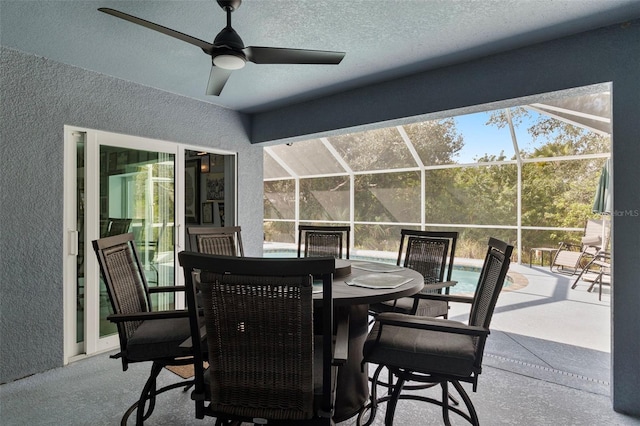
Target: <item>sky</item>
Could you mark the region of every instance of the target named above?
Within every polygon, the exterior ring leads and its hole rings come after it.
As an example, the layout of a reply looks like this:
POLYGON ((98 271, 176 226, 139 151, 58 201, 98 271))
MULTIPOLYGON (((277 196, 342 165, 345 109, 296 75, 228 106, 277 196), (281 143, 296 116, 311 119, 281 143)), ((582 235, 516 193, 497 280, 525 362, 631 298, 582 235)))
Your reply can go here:
MULTIPOLYGON (((464 136, 464 146, 457 158, 458 162, 463 164, 476 162, 475 158, 481 157, 485 154, 490 154, 497 155, 503 150, 508 160, 514 156, 514 149, 509 127, 499 128, 494 125, 485 125, 490 118, 491 112, 475 113, 455 117, 457 130, 464 136)), ((516 137, 521 151, 523 149, 531 150, 532 146, 531 136, 526 132, 532 120, 536 118, 535 112, 531 120, 526 120, 520 125, 516 127, 516 137)))

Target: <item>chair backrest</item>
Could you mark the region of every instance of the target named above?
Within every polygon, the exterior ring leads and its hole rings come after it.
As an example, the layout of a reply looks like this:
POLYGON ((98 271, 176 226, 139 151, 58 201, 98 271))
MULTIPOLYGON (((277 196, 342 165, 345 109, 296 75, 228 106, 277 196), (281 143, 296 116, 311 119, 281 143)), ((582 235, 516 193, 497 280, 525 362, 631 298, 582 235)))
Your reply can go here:
POLYGON ((328 256, 336 258, 343 258, 343 254, 347 260, 350 255, 350 226, 327 226, 299 225, 298 230, 298 257, 324 257, 328 256), (304 245, 304 252, 301 251, 304 245))
MULTIPOLYGON (((114 314, 126 314, 152 311, 152 304, 147 283, 134 240, 134 234, 126 233, 94 240, 93 246, 96 253, 101 272, 114 314)), ((118 322, 118 328, 121 350, 125 352, 128 339, 141 323, 141 321, 118 322)), ((125 358, 122 363, 126 366, 125 358)))
POLYGON ((157 236, 152 245, 153 245, 155 249, 153 259, 155 262, 157 259, 157 257, 160 251, 168 244, 172 245, 172 241, 163 239, 165 235, 167 228, 167 223, 165 219, 162 224, 160 228, 158 229, 157 236))
POLYGON ((456 245, 458 236, 458 232, 425 231, 402 229, 400 246, 398 254, 397 265, 401 265, 417 271, 423 276, 426 284, 431 284, 444 281, 450 281, 454 263, 456 245))
POLYGON ((109 218, 108 224, 107 235, 105 236, 112 236, 117 235, 124 234, 129 232, 132 219, 128 218, 109 218))
POLYGON ((469 318, 469 325, 478 326, 488 328, 490 323, 497 300, 504 283, 510 263, 510 258, 513 250, 513 246, 494 238, 490 238, 488 244, 488 248, 475 292, 469 318))
POLYGON ((187 232, 190 250, 202 253, 229 256, 244 256, 241 234, 241 226, 235 226, 233 227, 188 227, 187 232))
POLYGON ((322 411, 332 413, 332 332, 333 328, 332 275, 335 268, 335 260, 331 258, 293 259, 275 259, 219 256, 190 252, 180 252, 179 258, 185 277, 194 351, 197 357, 202 351, 200 347, 201 325, 197 314, 198 310, 194 272, 200 270, 199 282, 209 358, 210 393, 205 393, 201 363, 196 358, 195 395, 210 394, 209 414, 224 418, 224 415, 253 418, 302 420, 310 418, 322 411), (312 293, 314 276, 323 281, 322 310, 322 401, 320 407, 314 405, 314 330, 312 293))
POLYGON ((585 227, 584 234, 581 240, 582 248, 583 252, 593 255, 602 249, 607 249, 609 237, 609 228, 602 219, 587 219, 585 227))

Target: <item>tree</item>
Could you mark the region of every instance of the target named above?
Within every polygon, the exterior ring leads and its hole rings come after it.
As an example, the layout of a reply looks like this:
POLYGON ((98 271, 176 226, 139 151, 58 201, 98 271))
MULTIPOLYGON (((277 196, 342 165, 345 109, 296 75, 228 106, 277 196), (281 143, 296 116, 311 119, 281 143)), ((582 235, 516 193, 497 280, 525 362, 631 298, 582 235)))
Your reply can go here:
MULTIPOLYGON (((610 151, 610 138, 555 118, 543 115, 533 116, 527 109, 519 107, 509 110, 515 127, 529 122, 528 132, 532 137, 534 147, 531 151, 521 150, 520 154, 523 159, 541 159, 536 163, 526 162, 522 170, 522 223, 526 226, 538 226, 574 228, 583 228, 586 219, 595 216, 590 212, 600 171, 605 161, 604 158, 569 159, 555 160, 559 157, 578 156, 588 154, 606 153, 610 151)), ((563 240, 575 240, 577 236, 570 233, 553 231, 549 232, 531 231, 526 233, 523 247, 554 245, 563 240)), ((508 124, 506 111, 500 110, 493 112, 487 124, 503 127, 508 124)))
POLYGON ((440 120, 435 120, 427 121, 405 125, 404 129, 415 148, 425 166, 451 164, 456 162, 455 157, 458 156, 464 145, 464 137, 457 131, 456 124, 454 117, 440 120))

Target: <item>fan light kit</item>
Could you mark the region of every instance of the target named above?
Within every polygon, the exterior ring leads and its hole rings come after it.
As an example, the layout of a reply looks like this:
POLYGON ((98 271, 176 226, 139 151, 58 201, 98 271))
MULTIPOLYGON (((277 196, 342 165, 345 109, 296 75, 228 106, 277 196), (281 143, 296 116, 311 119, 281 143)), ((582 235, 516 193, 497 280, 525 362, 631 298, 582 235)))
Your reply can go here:
POLYGON ((217 96, 221 93, 232 71, 242 69, 249 62, 260 64, 339 64, 345 56, 345 52, 251 46, 245 47, 243 41, 231 26, 231 13, 240 6, 242 0, 217 0, 218 5, 226 12, 226 27, 222 29, 211 43, 137 17, 109 8, 99 8, 98 10, 105 13, 145 27, 162 33, 199 47, 212 58, 212 67, 209 78, 206 94, 217 96))
POLYGON ((236 70, 240 69, 244 67, 246 63, 245 59, 235 55, 229 54, 222 54, 224 55, 219 55, 213 58, 213 62, 214 66, 217 66, 229 70, 236 70))

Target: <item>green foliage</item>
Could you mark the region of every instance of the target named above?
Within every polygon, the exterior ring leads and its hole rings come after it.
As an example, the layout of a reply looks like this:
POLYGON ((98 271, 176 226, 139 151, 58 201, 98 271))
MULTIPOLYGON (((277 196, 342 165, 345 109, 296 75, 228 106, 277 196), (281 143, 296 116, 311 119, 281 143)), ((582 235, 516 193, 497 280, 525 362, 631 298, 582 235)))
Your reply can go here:
POLYGON ((435 120, 416 123, 404 126, 404 129, 420 157, 424 165, 429 166, 455 163, 455 157, 458 156, 464 145, 464 140, 462 135, 458 133, 454 117, 441 120, 435 120))
POLYGON ((381 174, 361 175, 355 176, 355 184, 354 203, 358 207, 355 212, 355 221, 380 222, 420 222, 420 172, 398 172, 381 174))
POLYGON ((295 219, 295 181, 290 179, 288 180, 270 181, 264 182, 264 219, 295 219))
MULTIPOLYGON (((547 116, 534 115, 524 108, 510 109, 511 120, 515 127, 531 124, 527 130, 532 137, 533 146, 518 153, 524 161, 522 169, 522 225, 527 226, 570 228, 582 228, 587 218, 592 217, 591 206, 604 158, 565 158, 571 156, 608 153, 610 149, 610 138, 547 116)), ((473 224, 489 226, 517 226, 518 164, 498 164, 509 159, 502 153, 485 153, 476 159, 478 166, 448 167, 425 170, 425 223, 439 224, 438 229, 445 230, 447 224, 473 224)), ((354 238, 356 249, 397 251, 400 228, 419 228, 420 196, 421 185, 420 172, 401 171, 392 173, 356 175, 354 182, 355 221, 375 224, 356 224, 354 238)), ((353 171, 416 167, 411 154, 397 129, 393 127, 330 138, 331 142, 353 171)), ((327 178, 300 179, 300 220, 349 221, 349 176, 336 176, 327 178)), ((406 125, 403 128, 425 167, 454 164, 464 145, 464 136, 457 131, 455 117, 406 125)), ((516 231, 512 229, 465 227, 451 229, 460 231, 459 257, 483 258, 489 235, 516 244, 516 231)), ((556 247, 559 241, 579 239, 576 232, 523 230, 523 254, 526 262, 531 247, 556 247)), ((508 116, 504 110, 493 111, 486 124, 502 128, 508 127, 508 116)), ((264 194, 279 192, 292 194, 291 184, 278 188, 276 182, 266 182, 264 194)), ((275 218, 272 205, 265 203, 265 217, 275 218)), ((279 223, 271 223, 268 228, 274 228, 279 223)))
POLYGON ((300 179, 300 195, 299 193, 300 217, 301 220, 335 221, 349 221, 349 196, 350 188, 348 176, 337 176, 335 177, 304 179, 300 179))

